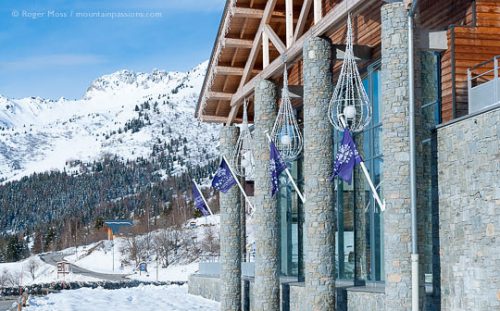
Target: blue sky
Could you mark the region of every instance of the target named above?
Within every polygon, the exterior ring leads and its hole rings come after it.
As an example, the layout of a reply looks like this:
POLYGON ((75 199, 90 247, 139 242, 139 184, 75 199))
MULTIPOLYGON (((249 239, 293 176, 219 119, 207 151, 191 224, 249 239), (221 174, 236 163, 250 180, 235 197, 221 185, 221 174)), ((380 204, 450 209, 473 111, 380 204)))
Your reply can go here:
POLYGON ((17 98, 35 96, 56 99, 62 96, 69 98, 81 98, 86 89, 95 78, 122 69, 149 72, 156 68, 170 71, 175 70, 186 71, 209 58, 224 6, 225 0, 27 0, 0 0, 0 94, 8 97, 17 98), (110 13, 143 14, 144 17, 110 17, 110 13))

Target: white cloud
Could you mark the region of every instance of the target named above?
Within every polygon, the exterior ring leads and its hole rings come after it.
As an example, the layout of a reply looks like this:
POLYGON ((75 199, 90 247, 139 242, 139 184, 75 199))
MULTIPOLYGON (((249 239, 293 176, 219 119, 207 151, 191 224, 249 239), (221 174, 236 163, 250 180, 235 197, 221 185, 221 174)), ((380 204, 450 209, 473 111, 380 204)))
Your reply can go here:
POLYGON ((28 70, 59 67, 77 66, 95 64, 99 64, 105 62, 105 59, 101 56, 89 54, 54 54, 52 55, 37 55, 24 58, 21 58, 9 61, 0 62, 0 69, 9 70, 28 70))

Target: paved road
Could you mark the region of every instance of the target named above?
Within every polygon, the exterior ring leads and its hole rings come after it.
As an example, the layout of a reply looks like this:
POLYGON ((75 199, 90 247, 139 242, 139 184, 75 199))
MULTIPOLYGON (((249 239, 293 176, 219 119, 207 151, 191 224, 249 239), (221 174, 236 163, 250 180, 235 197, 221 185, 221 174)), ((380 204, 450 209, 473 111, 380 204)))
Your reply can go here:
MULTIPOLYGON (((129 280, 125 278, 128 275, 118 274, 107 274, 94 272, 80 267, 72 264, 70 264, 71 271, 76 274, 79 274, 91 277, 108 281, 118 281, 129 280)), ((41 260, 53 266, 57 266, 57 262, 62 261, 64 257, 64 255, 60 253, 56 252, 52 253, 40 255, 41 260)), ((1 308, 0 311, 4 311, 1 308)))

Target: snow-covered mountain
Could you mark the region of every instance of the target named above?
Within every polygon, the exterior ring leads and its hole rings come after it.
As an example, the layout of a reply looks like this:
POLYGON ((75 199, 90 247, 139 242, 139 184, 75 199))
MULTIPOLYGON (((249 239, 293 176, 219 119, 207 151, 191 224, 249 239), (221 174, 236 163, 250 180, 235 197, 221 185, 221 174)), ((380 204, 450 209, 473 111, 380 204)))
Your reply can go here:
POLYGON ((58 169, 70 169, 68 163, 78 160, 84 162, 98 160, 107 155, 117 155, 125 160, 132 160, 140 157, 149 158, 158 146, 175 145, 175 150, 169 149, 170 156, 174 158, 174 165, 172 173, 182 171, 187 163, 203 165, 217 156, 218 126, 200 123, 194 117, 194 110, 207 67, 207 61, 187 72, 168 72, 155 70, 151 73, 140 73, 124 70, 100 77, 91 84, 82 99, 70 100, 63 98, 55 101, 36 97, 17 99, 12 99, 0 96, 0 180, 15 180, 32 173, 58 169))

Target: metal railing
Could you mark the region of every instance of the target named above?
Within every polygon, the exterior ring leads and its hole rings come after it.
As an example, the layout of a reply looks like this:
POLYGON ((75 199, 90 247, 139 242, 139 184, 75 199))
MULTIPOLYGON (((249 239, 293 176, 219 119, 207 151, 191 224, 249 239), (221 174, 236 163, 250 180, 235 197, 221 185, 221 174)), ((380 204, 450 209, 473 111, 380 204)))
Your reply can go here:
POLYGON ((499 63, 500 55, 494 57, 491 59, 476 65, 467 70, 468 95, 469 109, 469 113, 473 113, 500 102, 500 90, 499 67, 499 63))

